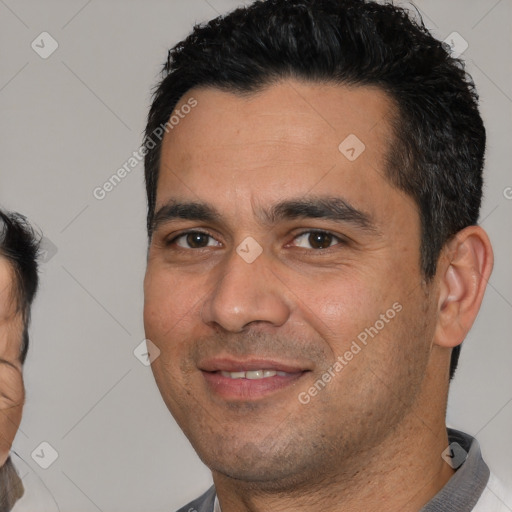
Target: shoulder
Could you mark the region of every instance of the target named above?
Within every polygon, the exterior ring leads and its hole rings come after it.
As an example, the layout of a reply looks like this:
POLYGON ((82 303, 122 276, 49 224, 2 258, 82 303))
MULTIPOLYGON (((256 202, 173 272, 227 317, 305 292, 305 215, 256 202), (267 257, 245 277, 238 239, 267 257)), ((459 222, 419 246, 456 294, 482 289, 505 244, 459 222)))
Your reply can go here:
POLYGON ((177 512, 213 512, 215 499, 216 494, 214 485, 202 495, 188 504, 178 510, 177 512))
POLYGON ((492 510, 494 512, 510 512, 512 509, 512 488, 505 486, 495 475, 491 473, 487 484, 479 500, 473 509, 473 512, 488 512, 492 510))

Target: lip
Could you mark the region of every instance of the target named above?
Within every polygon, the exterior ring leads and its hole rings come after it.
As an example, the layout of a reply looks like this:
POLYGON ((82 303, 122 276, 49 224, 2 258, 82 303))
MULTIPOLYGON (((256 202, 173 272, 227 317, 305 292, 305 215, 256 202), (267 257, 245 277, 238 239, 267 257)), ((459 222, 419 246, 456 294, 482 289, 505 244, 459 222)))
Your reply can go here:
POLYGON ((279 371, 290 373, 297 373, 309 370, 304 365, 297 363, 280 362, 272 359, 261 358, 239 359, 229 358, 213 358, 202 361, 198 366, 200 370, 208 372, 225 371, 231 372, 242 371, 247 371, 263 369, 279 371))
POLYGON ((275 394, 291 386, 303 377, 309 370, 299 363, 283 362, 270 359, 252 359, 215 358, 203 361, 199 366, 208 388, 212 393, 228 401, 249 401, 260 400, 275 394), (277 375, 255 380, 243 378, 239 379, 222 376, 221 371, 227 372, 248 371, 262 369, 284 372, 288 375, 277 375))

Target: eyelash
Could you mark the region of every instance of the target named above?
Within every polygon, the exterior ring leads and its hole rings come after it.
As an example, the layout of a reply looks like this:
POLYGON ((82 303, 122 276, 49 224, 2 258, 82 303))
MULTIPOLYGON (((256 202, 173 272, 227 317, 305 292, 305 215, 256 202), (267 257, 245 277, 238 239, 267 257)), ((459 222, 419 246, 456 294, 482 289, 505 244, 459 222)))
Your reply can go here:
MULTIPOLYGON (((346 239, 329 231, 320 229, 308 229, 310 230, 305 230, 295 235, 293 241, 307 234, 315 234, 317 233, 329 235, 337 242, 324 249, 306 249, 308 250, 312 250, 316 252, 326 252, 337 245, 346 245, 347 241, 346 239)), ((215 240, 216 240, 214 236, 206 231, 196 230, 191 230, 180 233, 164 243, 168 247, 176 244, 179 239, 192 234, 198 234, 205 235, 215 240)), ((178 246, 178 250, 191 251, 199 249, 190 248, 185 248, 178 246)), ((201 247, 200 250, 208 247, 201 247)))
MULTIPOLYGON (((183 238, 189 235, 198 234, 205 235, 209 237, 214 240, 216 240, 214 236, 212 234, 205 231, 197 230, 188 230, 190 231, 185 231, 177 235, 170 240, 166 242, 165 246, 170 246, 176 244, 177 241, 181 238, 183 238)), ((183 248, 178 246, 178 249, 185 250, 195 250, 192 248, 183 248)))

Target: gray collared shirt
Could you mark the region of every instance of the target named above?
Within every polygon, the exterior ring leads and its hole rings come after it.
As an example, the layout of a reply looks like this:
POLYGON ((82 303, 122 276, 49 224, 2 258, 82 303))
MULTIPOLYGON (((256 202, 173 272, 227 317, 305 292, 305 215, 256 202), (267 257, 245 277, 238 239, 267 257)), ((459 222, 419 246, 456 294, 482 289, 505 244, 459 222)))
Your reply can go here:
POLYGON ((420 512, 467 512, 472 510, 478 501, 486 486, 491 472, 482 457, 478 441, 472 437, 462 432, 452 429, 448 429, 449 444, 456 442, 467 452, 467 456, 464 462, 441 490, 422 508, 420 512))
MULTIPOLYGON (((452 429, 448 429, 449 443, 457 443, 467 454, 466 459, 447 483, 419 512, 469 512, 473 509, 483 492, 489 479, 490 472, 488 467, 482 458, 479 445, 476 439, 462 432, 452 429)), ((176 512, 214 512, 214 507, 216 495, 213 485, 206 493, 176 512)))

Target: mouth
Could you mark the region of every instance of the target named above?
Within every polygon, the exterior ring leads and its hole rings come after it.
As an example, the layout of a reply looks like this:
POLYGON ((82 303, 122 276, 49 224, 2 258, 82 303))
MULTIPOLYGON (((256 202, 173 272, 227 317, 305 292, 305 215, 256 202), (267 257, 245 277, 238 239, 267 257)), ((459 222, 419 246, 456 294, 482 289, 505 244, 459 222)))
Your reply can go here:
POLYGON ((292 363, 285 363, 267 360, 252 360, 238 361, 230 359, 216 359, 203 362, 199 367, 209 390, 223 399, 233 401, 243 401, 260 400, 285 389, 294 384, 310 371, 302 366, 292 363))
POLYGON ((220 374, 224 377, 228 377, 232 379, 241 379, 243 378, 252 380, 256 380, 273 377, 277 375, 283 377, 290 375, 286 372, 273 370, 263 369, 258 370, 238 371, 231 372, 227 371, 221 371, 220 374))

